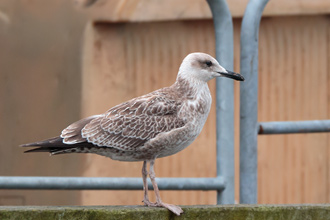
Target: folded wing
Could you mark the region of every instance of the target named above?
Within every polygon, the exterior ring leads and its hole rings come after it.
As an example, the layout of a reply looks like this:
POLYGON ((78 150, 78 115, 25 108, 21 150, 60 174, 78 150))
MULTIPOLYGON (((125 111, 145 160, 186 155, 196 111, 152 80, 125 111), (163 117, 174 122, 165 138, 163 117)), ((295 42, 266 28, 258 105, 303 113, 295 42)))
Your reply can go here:
POLYGON ((74 144, 86 142, 93 144, 100 147, 112 147, 120 150, 129 151, 133 151, 137 148, 144 145, 148 141, 160 133, 167 132, 185 125, 185 122, 176 116, 181 107, 181 103, 164 97, 165 96, 143 96, 118 105, 112 108, 102 115, 93 116, 79 121, 64 129, 61 136, 66 144, 74 144))

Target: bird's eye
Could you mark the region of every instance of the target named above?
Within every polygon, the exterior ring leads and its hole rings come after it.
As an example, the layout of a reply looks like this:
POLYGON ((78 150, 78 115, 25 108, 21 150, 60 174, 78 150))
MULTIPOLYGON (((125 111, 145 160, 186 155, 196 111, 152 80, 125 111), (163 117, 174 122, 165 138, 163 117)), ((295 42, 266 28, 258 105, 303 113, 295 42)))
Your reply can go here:
POLYGON ((206 61, 205 63, 208 67, 212 66, 213 63, 210 61, 206 61))

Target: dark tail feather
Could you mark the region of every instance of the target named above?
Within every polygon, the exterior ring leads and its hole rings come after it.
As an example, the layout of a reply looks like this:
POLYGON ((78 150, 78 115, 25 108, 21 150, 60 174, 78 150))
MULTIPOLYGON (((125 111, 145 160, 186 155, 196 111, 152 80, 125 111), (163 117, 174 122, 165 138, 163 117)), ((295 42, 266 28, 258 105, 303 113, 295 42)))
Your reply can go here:
POLYGON ((62 140, 64 139, 60 137, 56 137, 37 142, 20 145, 20 147, 38 147, 36 148, 25 151, 24 152, 24 153, 39 152, 52 152, 57 151, 64 148, 69 148, 70 146, 71 145, 64 144, 62 140))
POLYGON ((55 149, 56 149, 56 148, 38 147, 40 148, 29 149, 31 150, 24 151, 24 153, 39 152, 50 152, 55 149))
POLYGON ((61 146, 63 147, 68 146, 62 142, 63 138, 59 137, 55 137, 53 138, 52 138, 45 140, 37 142, 24 144, 19 146, 22 147, 33 147, 37 146, 44 147, 61 147, 61 146))
POLYGON ((55 137, 46 140, 37 142, 20 145, 20 147, 37 147, 23 152, 25 153, 38 152, 49 152, 53 154, 59 154, 65 150, 74 148, 85 147, 93 147, 94 145, 90 143, 85 142, 74 144, 67 144, 63 143, 63 138, 59 137, 55 137))

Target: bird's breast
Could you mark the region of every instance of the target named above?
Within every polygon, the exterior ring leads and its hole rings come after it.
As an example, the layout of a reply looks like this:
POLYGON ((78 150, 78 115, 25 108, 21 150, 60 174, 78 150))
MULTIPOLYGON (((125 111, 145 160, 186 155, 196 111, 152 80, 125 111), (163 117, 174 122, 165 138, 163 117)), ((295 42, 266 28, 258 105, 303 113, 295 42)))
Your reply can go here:
POLYGON ((203 92, 202 92, 193 98, 191 99, 187 99, 182 106, 180 113, 182 117, 188 117, 188 120, 193 120, 191 119, 200 120, 206 119, 210 111, 212 100, 209 90, 208 89, 203 92))

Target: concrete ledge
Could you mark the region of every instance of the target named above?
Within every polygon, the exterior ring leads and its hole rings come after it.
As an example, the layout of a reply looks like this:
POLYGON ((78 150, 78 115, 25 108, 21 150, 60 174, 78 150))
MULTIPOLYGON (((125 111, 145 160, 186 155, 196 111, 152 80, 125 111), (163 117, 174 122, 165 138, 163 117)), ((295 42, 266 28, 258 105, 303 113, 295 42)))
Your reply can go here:
POLYGON ((229 219, 241 220, 245 219, 252 220, 305 220, 330 220, 330 204, 324 204, 316 205, 234 205, 212 206, 183 206, 184 213, 180 216, 176 216, 165 209, 161 208, 154 208, 139 206, 80 206, 74 207, 64 206, 60 207, 34 206, 4 206, 0 207, 0 220, 46 220, 59 219, 63 220, 67 219, 74 220, 92 220, 96 219, 109 220, 124 220, 131 219, 137 220, 148 219, 152 220, 185 219, 208 219, 231 220, 229 219))

